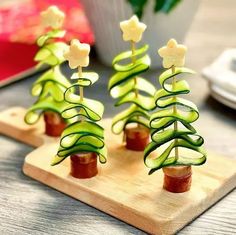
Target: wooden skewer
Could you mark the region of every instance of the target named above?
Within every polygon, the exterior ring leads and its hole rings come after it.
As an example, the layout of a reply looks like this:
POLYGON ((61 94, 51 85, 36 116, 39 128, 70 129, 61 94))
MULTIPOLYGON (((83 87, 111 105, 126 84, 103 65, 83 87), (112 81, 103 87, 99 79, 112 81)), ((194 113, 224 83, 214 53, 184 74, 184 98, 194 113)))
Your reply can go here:
MULTIPOLYGON (((82 103, 84 95, 83 92, 83 87, 81 86, 79 87, 80 95, 80 100, 82 103)), ((82 67, 80 66, 79 65, 78 72, 79 80, 82 76, 82 67)))
MULTIPOLYGON (((176 82, 176 79, 174 75, 172 82, 172 90, 173 88, 172 92, 174 90, 176 82)), ((179 156, 179 154, 178 147, 175 147, 175 156, 177 160, 179 156)), ((177 131, 178 127, 178 123, 176 120, 174 123, 174 130, 177 131)), ((174 113, 178 112, 177 111, 177 107, 178 106, 174 105, 173 110, 174 113)), ((172 69, 172 74, 176 73, 175 72, 175 67, 173 64, 172 69)), ((179 143, 178 142, 178 139, 175 139, 175 144, 179 143)))
MULTIPOLYGON (((84 96, 84 91, 82 86, 79 86, 79 91, 80 95, 79 93, 80 97, 80 102, 83 102, 84 96)), ((82 66, 79 66, 78 68, 78 72, 79 80, 82 76, 82 66)), ((84 117, 82 115, 81 117, 81 121, 84 121, 84 117)))
MULTIPOLYGON (((134 56, 135 52, 135 42, 133 41, 131 41, 131 46, 132 56, 131 58, 133 65, 136 61, 136 56, 134 56)), ((135 94, 137 98, 138 95, 138 91, 139 90, 135 89, 135 94)), ((137 78, 135 76, 134 80, 136 86, 137 83, 137 78)))
MULTIPOLYGON (((136 61, 136 56, 134 56, 135 52, 135 42, 133 41, 131 41, 131 48, 132 54, 131 58, 133 65, 136 61)), ((138 91, 139 90, 135 89, 135 96, 137 99, 138 95, 138 91)), ((134 77, 134 83, 136 87, 137 81, 137 77, 134 77)), ((138 128, 140 126, 138 123, 138 128)), ((137 118, 139 119, 139 115, 137 118)))

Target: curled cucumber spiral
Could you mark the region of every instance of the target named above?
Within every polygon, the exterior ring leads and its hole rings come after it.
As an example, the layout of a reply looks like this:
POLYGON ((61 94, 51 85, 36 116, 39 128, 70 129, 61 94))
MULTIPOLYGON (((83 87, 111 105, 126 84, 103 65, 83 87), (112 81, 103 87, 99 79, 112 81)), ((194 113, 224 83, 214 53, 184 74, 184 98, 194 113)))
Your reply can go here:
MULTIPOLYGON (((71 120, 72 123, 66 127, 61 136, 60 145, 59 149, 56 156, 54 158, 51 165, 56 165, 63 161, 67 157, 73 154, 84 152, 93 152, 97 154, 101 163, 105 163, 106 161, 107 150, 105 146, 104 139, 104 129, 100 125, 95 122, 101 121, 104 110, 104 106, 101 102, 85 98, 81 102, 80 96, 75 94, 75 91, 80 87, 86 87, 91 85, 98 80, 98 74, 91 72, 89 73, 83 73, 83 77, 78 79, 76 83, 71 86, 67 88, 64 94, 64 98, 67 103, 66 107, 61 114, 65 120, 71 120)), ((75 73, 72 77, 78 76, 75 73)))
POLYGON ((152 114, 150 119, 151 137, 152 140, 146 148, 144 152, 144 161, 147 167, 151 168, 149 175, 161 168, 166 166, 189 165, 202 165, 206 160, 206 154, 202 146, 204 142, 203 138, 200 136, 192 125, 192 123, 198 119, 199 113, 195 104, 185 99, 176 96, 189 93, 190 91, 188 83, 184 80, 178 80, 174 86, 171 82, 173 77, 182 74, 191 74, 195 72, 187 68, 182 68, 176 67, 174 74, 170 68, 160 75, 159 81, 162 88, 155 93, 155 100, 156 106, 161 109, 152 114), (170 154, 175 147, 180 147, 189 149, 198 153, 196 157, 192 158, 187 156, 180 155, 178 158, 170 154), (155 157, 151 153, 164 144, 168 144, 168 147, 159 155, 155 157), (175 130, 172 125, 177 121, 182 124, 184 128, 175 130), (176 111, 172 108, 176 106, 176 111))
POLYGON ((31 91, 31 95, 38 97, 38 100, 28 109, 26 114, 24 118, 25 122, 30 125, 35 124, 39 120, 41 115, 46 111, 51 111, 55 112, 59 114, 65 109, 66 105, 64 98, 64 93, 67 87, 72 86, 65 76, 61 73, 59 65, 58 65, 44 73, 33 85, 31 91))
POLYGON ((37 43, 40 48, 36 55, 34 59, 38 62, 37 68, 43 65, 51 66, 50 68, 37 79, 34 83, 31 90, 31 95, 39 98, 37 100, 28 110, 24 118, 25 122, 30 125, 35 124, 39 120, 41 115, 46 111, 52 111, 59 114, 59 116, 66 106, 64 99, 64 93, 67 88, 72 85, 62 73, 60 69, 60 64, 65 61, 63 54, 64 50, 68 47, 65 43, 61 42, 52 42, 48 43, 48 39, 53 39, 62 38, 66 32, 62 30, 52 30, 38 38, 37 43))
POLYGON ((139 76, 142 73, 149 69, 150 65, 150 60, 149 55, 145 54, 148 49, 148 45, 146 45, 141 48, 136 50, 133 55, 131 51, 123 52, 115 57, 113 61, 113 68, 117 71, 111 78, 108 85, 108 88, 112 97, 118 100, 115 104, 115 106, 119 106, 126 103, 130 103, 132 105, 127 109, 115 116, 112 122, 112 129, 113 133, 118 134, 122 132, 125 128, 127 124, 132 123, 138 123, 144 126, 149 127, 149 116, 148 111, 155 108, 155 104, 153 98, 154 93, 155 95, 155 88, 150 82, 143 78, 139 76), (132 57, 136 58, 135 62, 131 62, 127 64, 123 64, 127 60, 131 61, 132 57))

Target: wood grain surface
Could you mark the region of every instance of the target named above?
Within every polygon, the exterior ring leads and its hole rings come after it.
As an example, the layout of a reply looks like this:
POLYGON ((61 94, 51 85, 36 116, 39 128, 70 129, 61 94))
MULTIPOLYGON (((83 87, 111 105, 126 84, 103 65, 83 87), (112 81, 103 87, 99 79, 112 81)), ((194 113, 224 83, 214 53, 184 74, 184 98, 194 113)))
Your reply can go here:
MULTIPOLYGON (((148 170, 145 166, 143 160, 143 152, 138 152, 127 150, 122 142, 122 135, 117 136, 111 133, 110 129, 111 123, 111 119, 105 119, 101 125, 105 128, 105 142, 108 149, 108 159, 107 163, 103 165, 99 165, 99 171, 97 176, 90 179, 76 179, 70 175, 70 158, 68 158, 58 165, 53 167, 50 164, 59 147, 59 143, 46 143, 26 156, 23 168, 25 174, 43 183, 90 205, 145 231, 155 235, 168 234, 173 234, 208 208, 236 186, 236 160, 231 160, 208 151, 208 160, 203 166, 197 167, 193 167, 193 176, 192 185, 190 191, 180 194, 176 194, 168 192, 162 188, 163 182, 163 172, 159 171, 152 175, 148 175, 148 170)), ((194 152, 179 148, 180 154, 189 156, 194 152)), ((162 151, 158 150, 155 154, 159 155, 162 151)))
POLYGON ((8 136, 16 140, 34 147, 38 147, 40 146, 45 142, 52 142, 57 141, 58 138, 54 137, 47 136, 45 133, 45 126, 43 118, 41 118, 38 122, 33 125, 27 125, 24 121, 24 117, 26 113, 27 109, 22 107, 12 107, 10 108, 5 110, 1 112, 0 113, 0 133, 4 135, 8 136))
MULTIPOLYGON (((0 140, 1 153, 0 158, 0 234, 57 234, 103 234, 107 235, 134 234, 145 234, 145 233, 104 213, 39 183, 24 176, 21 169, 26 155, 34 149, 4 136, 0 140)), ((186 40, 188 48, 187 58, 187 65, 199 73, 189 80, 192 92, 187 97, 198 105, 201 115, 197 125, 206 142, 205 144, 208 149, 231 158, 236 158, 236 112, 220 104, 210 97, 207 83, 201 77, 200 73, 203 67, 210 63, 226 48, 235 46, 236 39, 235 18, 236 0, 202 0, 200 7, 186 40)), ((236 189, 183 229, 178 233, 186 235, 216 234, 229 235, 236 234, 236 189)), ((36 75, 0 90, 0 107, 1 111, 13 106, 28 106, 34 102, 28 91, 38 75, 36 75)), ((119 110, 113 107, 114 101, 110 97, 107 91, 107 82, 112 73, 111 69, 101 65, 93 53, 90 69, 99 73, 101 78, 97 84, 85 91, 85 95, 103 101, 106 107, 105 116, 110 117, 119 110)), ((157 85, 156 78, 159 71, 149 71, 144 76, 149 78, 157 85)), ((69 70, 64 68, 65 74, 69 75, 69 70)))

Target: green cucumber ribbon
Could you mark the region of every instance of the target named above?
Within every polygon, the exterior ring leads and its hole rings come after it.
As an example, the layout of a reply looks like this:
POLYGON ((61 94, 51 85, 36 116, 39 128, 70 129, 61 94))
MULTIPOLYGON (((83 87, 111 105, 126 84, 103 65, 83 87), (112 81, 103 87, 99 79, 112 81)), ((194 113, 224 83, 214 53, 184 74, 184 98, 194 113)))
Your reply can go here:
POLYGON ((185 67, 176 67, 173 74, 171 68, 162 73, 159 78, 159 81, 162 88, 155 93, 155 100, 156 106, 161 109, 152 114, 150 120, 151 136, 152 142, 149 143, 144 152, 144 161, 147 167, 151 168, 149 175, 161 168, 166 166, 189 165, 202 165, 206 160, 206 155, 205 150, 201 147, 204 142, 203 138, 199 135, 195 129, 191 124, 199 118, 199 113, 195 104, 185 99, 177 97, 177 95, 181 95, 189 93, 190 91, 188 83, 184 80, 178 80, 174 86, 168 81, 179 74, 192 74, 195 72, 185 67), (172 150, 176 147, 180 147, 189 149, 198 153, 198 156, 193 158, 189 157, 181 156, 177 158, 174 156, 170 156, 172 150), (154 158, 151 154, 152 152, 164 144, 169 144, 169 146, 158 156, 154 158), (176 121, 180 122, 185 128, 175 130, 171 127, 176 121), (176 112, 172 109, 175 104, 178 107, 176 112))
POLYGON ((68 46, 65 43, 61 42, 54 42, 56 43, 47 44, 38 51, 34 59, 35 59, 35 61, 39 62, 37 66, 38 68, 45 64, 49 65, 50 66, 55 66, 64 62, 65 60, 63 54, 66 50, 68 46))
POLYGON ((58 29, 54 29, 41 36, 37 39, 37 44, 39 47, 43 47, 48 40, 51 39, 63 38, 65 36, 66 32, 65 30, 58 29))
POLYGON ((53 40, 63 38, 66 32, 67 31, 62 30, 54 29, 41 36, 37 39, 37 44, 40 48, 36 55, 34 59, 38 62, 38 63, 37 67, 41 67, 42 65, 46 64, 50 66, 55 66, 60 64, 64 62, 65 60, 63 55, 66 50, 67 50, 68 46, 66 43, 58 41, 51 41, 53 38, 53 40))
POLYGON ((66 108, 66 103, 64 100, 64 92, 71 84, 61 72, 59 66, 56 66, 51 69, 45 72, 33 85, 31 91, 32 96, 38 96, 38 100, 28 109, 24 119, 26 123, 30 125, 36 123, 39 119, 43 112, 47 111, 51 111, 55 112, 59 114, 66 108))
POLYGON ((59 149, 56 156, 54 158, 51 165, 56 165, 63 161, 67 157, 73 154, 84 152, 93 152, 97 154, 101 163, 106 163, 107 150, 104 141, 104 130, 97 122, 101 120, 104 111, 104 107, 102 103, 98 101, 90 99, 85 98, 81 101, 80 96, 75 94, 76 90, 80 87, 87 87, 95 83, 98 79, 98 74, 91 72, 88 73, 82 73, 82 77, 78 78, 76 73, 72 75, 72 79, 79 79, 73 85, 67 88, 64 94, 64 98, 67 103, 65 108, 61 114, 63 118, 67 120, 71 120, 72 123, 66 127, 61 136, 60 145, 59 149))
POLYGON ((133 55, 131 51, 127 51, 120 54, 115 57, 112 64, 114 69, 117 71, 111 78, 108 85, 108 88, 112 97, 119 100, 115 104, 115 106, 119 106, 123 104, 129 103, 132 105, 127 109, 115 116, 112 121, 112 129, 113 133, 118 134, 122 132, 125 128, 127 124, 132 123, 138 123, 143 125, 149 128, 149 116, 148 111, 149 111, 155 108, 155 105, 153 97, 156 90, 154 86, 150 82, 139 76, 142 73, 149 69, 150 65, 150 59, 148 55, 144 54, 148 49, 148 44, 136 50, 133 55), (135 63, 131 62, 127 64, 123 64, 127 59, 131 60, 133 56, 136 58, 135 63), (136 94, 137 91, 142 93, 136 94))
POLYGON ((37 61, 39 66, 46 64, 50 66, 51 68, 41 75, 33 84, 31 91, 31 95, 38 97, 37 101, 28 109, 24 119, 27 124, 35 124, 39 120, 41 115, 46 111, 51 111, 55 112, 59 114, 66 108, 66 103, 64 100, 64 93, 67 88, 72 85, 62 73, 60 69, 60 64, 65 60, 63 56, 64 50, 68 47, 65 43, 61 42, 52 42, 48 43, 48 40, 51 39, 61 38, 65 35, 65 31, 59 30, 53 30, 38 38, 37 43, 41 48, 40 48, 35 57, 35 61, 37 61))

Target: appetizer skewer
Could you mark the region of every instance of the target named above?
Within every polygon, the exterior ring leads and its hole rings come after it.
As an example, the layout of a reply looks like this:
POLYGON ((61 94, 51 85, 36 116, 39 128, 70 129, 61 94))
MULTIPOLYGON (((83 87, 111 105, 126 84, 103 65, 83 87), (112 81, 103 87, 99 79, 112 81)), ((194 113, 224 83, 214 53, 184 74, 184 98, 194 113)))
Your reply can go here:
POLYGON ((102 103, 98 101, 90 99, 84 97, 84 88, 85 88, 95 83, 99 77, 97 73, 93 72, 83 72, 81 67, 87 67, 89 64, 89 59, 90 45, 82 43, 75 39, 71 41, 70 47, 64 54, 65 59, 69 61, 69 65, 71 69, 78 68, 78 72, 74 73, 71 78, 77 80, 73 85, 67 88, 64 95, 64 99, 67 104, 61 114, 64 119, 71 120, 71 124, 66 127, 61 136, 60 145, 57 154, 52 161, 52 165, 56 165, 62 162, 66 158, 70 156, 71 164, 71 169, 70 174, 76 178, 90 178, 96 176, 98 172, 97 165, 97 156, 102 164, 106 162, 107 150, 104 141, 104 130, 97 122, 101 120, 104 111, 104 107, 102 103), (77 93, 79 90, 79 96, 77 93))
POLYGON ((167 45, 158 50, 159 55, 163 58, 163 67, 167 69, 160 75, 159 80, 161 87, 155 94, 155 100, 158 110, 151 115, 150 124, 152 141, 146 148, 144 152, 144 161, 147 167, 151 168, 149 175, 162 168, 165 174, 163 187, 170 192, 178 193, 188 191, 191 185, 191 176, 192 174, 191 165, 200 165, 206 162, 206 154, 202 146, 204 141, 191 124, 198 119, 199 113, 195 104, 185 99, 178 97, 178 95, 188 94, 190 90, 188 83, 184 80, 178 77, 179 75, 192 74, 195 72, 184 67, 185 61, 185 55, 187 48, 183 45, 179 45, 174 39, 170 39, 167 45), (190 150, 187 157, 185 153, 179 151, 183 148, 190 150), (155 154, 156 149, 161 151, 161 153, 155 154), (168 146, 163 149, 164 145, 168 146), (192 153, 197 153, 196 156, 192 153))
POLYGON ((31 90, 32 96, 38 97, 37 101, 29 108, 25 116, 25 122, 30 125, 34 124, 39 121, 41 115, 44 115, 45 127, 45 133, 50 136, 59 136, 64 129, 67 123, 60 115, 61 111, 65 108, 66 103, 63 97, 65 91, 71 84, 63 74, 60 69, 60 66, 65 60, 63 56, 63 52, 68 47, 65 43, 58 40, 63 38, 66 32, 61 29, 65 17, 64 13, 55 6, 50 6, 47 10, 41 13, 41 19, 44 26, 49 27, 49 31, 44 35, 40 36, 37 41, 37 44, 40 48, 35 57, 35 59, 38 63, 38 67, 47 65, 50 68, 38 78, 34 83, 31 90))
POLYGON ((142 39, 142 35, 147 26, 140 22, 136 16, 134 16, 129 19, 120 23, 120 27, 123 33, 123 40, 131 42, 131 50, 121 53, 115 57, 112 63, 114 68, 117 72, 112 76, 109 82, 108 88, 112 97, 118 99, 115 106, 119 106, 126 103, 131 104, 131 106, 114 117, 112 123, 112 129, 113 133, 118 134, 123 133, 126 144, 126 148, 129 149, 139 151, 143 151, 146 146, 149 142, 150 135, 149 134, 149 111, 155 108, 153 97, 155 92, 155 87, 148 81, 139 75, 149 69, 150 63, 150 59, 146 52, 148 49, 148 45, 144 45, 144 46, 136 50, 136 43, 142 39), (129 60, 128 64, 124 64, 125 60, 129 60), (133 126, 129 125, 133 123, 133 126))

